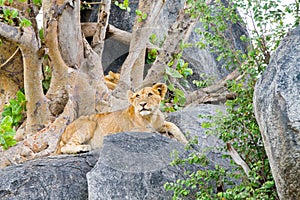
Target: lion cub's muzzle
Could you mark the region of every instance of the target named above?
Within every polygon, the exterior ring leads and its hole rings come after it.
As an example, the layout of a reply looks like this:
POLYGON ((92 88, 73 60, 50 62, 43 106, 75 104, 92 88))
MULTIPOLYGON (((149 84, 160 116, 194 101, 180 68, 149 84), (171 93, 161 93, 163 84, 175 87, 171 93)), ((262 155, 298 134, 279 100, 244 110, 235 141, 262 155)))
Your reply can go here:
POLYGON ((139 110, 138 108, 139 113, 143 116, 151 114, 152 109, 147 107, 147 102, 140 102, 139 105, 139 110))

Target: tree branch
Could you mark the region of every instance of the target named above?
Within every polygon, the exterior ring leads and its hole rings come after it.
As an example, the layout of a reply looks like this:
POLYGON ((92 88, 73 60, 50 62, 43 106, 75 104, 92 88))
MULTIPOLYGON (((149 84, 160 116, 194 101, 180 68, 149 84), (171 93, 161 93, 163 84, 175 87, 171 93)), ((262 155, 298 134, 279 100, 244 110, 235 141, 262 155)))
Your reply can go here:
POLYGON ((236 164, 240 165, 243 169, 247 176, 249 176, 249 173, 251 170, 247 164, 240 156, 236 150, 234 149, 230 143, 226 143, 227 149, 229 154, 232 158, 236 164))
POLYGON ((111 0, 103 0, 103 4, 99 5, 101 6, 101 10, 100 8, 98 14, 98 19, 96 31, 94 35, 93 34, 92 46, 95 52, 101 57, 102 57, 102 53, 104 48, 104 42, 106 34, 107 26, 108 28, 108 23, 110 12, 111 4, 111 0))
POLYGON ((49 56, 51 61, 50 63, 52 71, 52 75, 51 80, 50 87, 47 93, 47 97, 50 101, 49 107, 51 112, 53 116, 58 116, 63 110, 68 100, 68 94, 66 89, 68 78, 67 79, 68 73, 68 67, 63 59, 59 49, 58 36, 57 30, 58 28, 58 22, 55 20, 51 20, 53 21, 48 23, 48 27, 45 31, 45 43, 49 50, 49 56))
POLYGON ((132 40, 132 35, 131 33, 117 28, 112 25, 109 25, 108 27, 108 31, 107 38, 105 39, 109 38, 119 41, 124 44, 129 45, 130 45, 130 41, 132 40))
POLYGON ((230 80, 238 79, 240 76, 238 69, 236 69, 228 75, 227 76, 216 83, 210 86, 195 91, 186 96, 186 105, 191 104, 209 103, 214 102, 224 102, 228 99, 233 99, 235 96, 235 94, 227 91, 227 81, 230 80))
POLYGON ((181 50, 179 46, 181 42, 185 42, 188 38, 191 32, 194 27, 197 20, 191 17, 187 12, 188 8, 184 6, 180 11, 176 21, 174 23, 168 32, 168 36, 165 41, 163 46, 159 52, 155 61, 149 71, 143 82, 142 87, 151 85, 156 82, 162 82, 166 67, 167 67, 169 62, 172 60, 172 56, 178 54, 181 50))
MULTIPOLYGON (((132 39, 132 34, 129 32, 119 29, 114 26, 110 24, 109 23, 107 30, 105 39, 113 39, 122 43, 129 46, 132 39)), ((89 23, 81 23, 81 28, 83 33, 85 37, 91 37, 95 34, 97 27, 97 23, 87 22, 89 23)), ((150 43, 147 43, 147 48, 155 48, 155 46, 150 43)))

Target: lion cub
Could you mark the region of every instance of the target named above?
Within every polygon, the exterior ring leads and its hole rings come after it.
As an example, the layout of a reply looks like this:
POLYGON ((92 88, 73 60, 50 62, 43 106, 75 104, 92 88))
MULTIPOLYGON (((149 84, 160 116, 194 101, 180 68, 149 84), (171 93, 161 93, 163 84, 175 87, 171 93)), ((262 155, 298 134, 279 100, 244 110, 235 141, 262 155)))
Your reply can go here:
POLYGON ((114 90, 116 87, 117 83, 118 83, 120 78, 120 74, 119 73, 115 73, 111 71, 109 71, 108 75, 104 76, 104 79, 108 88, 111 90, 114 90))
POLYGON ((128 91, 128 95, 130 106, 126 109, 109 113, 97 114, 86 116, 82 116, 70 124, 62 135, 56 153, 75 153, 89 151, 93 149, 101 148, 103 144, 103 137, 107 135, 122 132, 134 131, 149 132, 153 131, 157 132, 170 134, 179 141, 185 144, 187 143, 187 139, 176 125, 170 122, 165 121, 163 114, 159 109, 160 102, 164 97, 168 87, 162 83, 158 83, 151 87, 146 87, 135 93, 131 91, 128 91))

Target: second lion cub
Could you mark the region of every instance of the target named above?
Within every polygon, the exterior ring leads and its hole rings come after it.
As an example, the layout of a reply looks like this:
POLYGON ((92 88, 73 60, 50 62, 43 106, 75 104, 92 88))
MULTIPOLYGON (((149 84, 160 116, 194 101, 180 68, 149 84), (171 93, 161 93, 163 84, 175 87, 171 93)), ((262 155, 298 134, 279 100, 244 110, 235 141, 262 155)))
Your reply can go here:
POLYGON ((187 143, 187 139, 176 125, 170 122, 165 121, 163 114, 159 109, 160 102, 164 97, 167 91, 167 86, 162 83, 158 83, 151 87, 146 87, 135 93, 131 91, 128 91, 128 97, 130 105, 127 109, 108 113, 99 114, 95 114, 87 116, 81 116, 69 125, 67 127, 65 131, 62 135, 56 153, 75 153, 88 151, 102 147, 104 136, 120 132, 132 131, 151 132, 156 131, 162 133, 167 133, 169 134, 179 141, 185 144, 187 143))

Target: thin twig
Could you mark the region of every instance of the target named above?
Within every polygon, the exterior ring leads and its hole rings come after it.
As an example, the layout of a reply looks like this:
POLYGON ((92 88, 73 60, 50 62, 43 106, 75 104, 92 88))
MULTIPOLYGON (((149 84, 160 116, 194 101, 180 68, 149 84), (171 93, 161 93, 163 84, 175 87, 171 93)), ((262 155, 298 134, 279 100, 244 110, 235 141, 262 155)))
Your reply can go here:
POLYGON ((226 143, 227 149, 229 153, 229 154, 232 158, 236 164, 240 165, 243 169, 247 176, 249 176, 249 173, 251 170, 247 164, 241 157, 238 153, 230 143, 226 143))
POLYGON ((19 46, 14 53, 2 64, 1 63, 0 69, 6 65, 16 54, 19 50, 20 48, 19 46))

